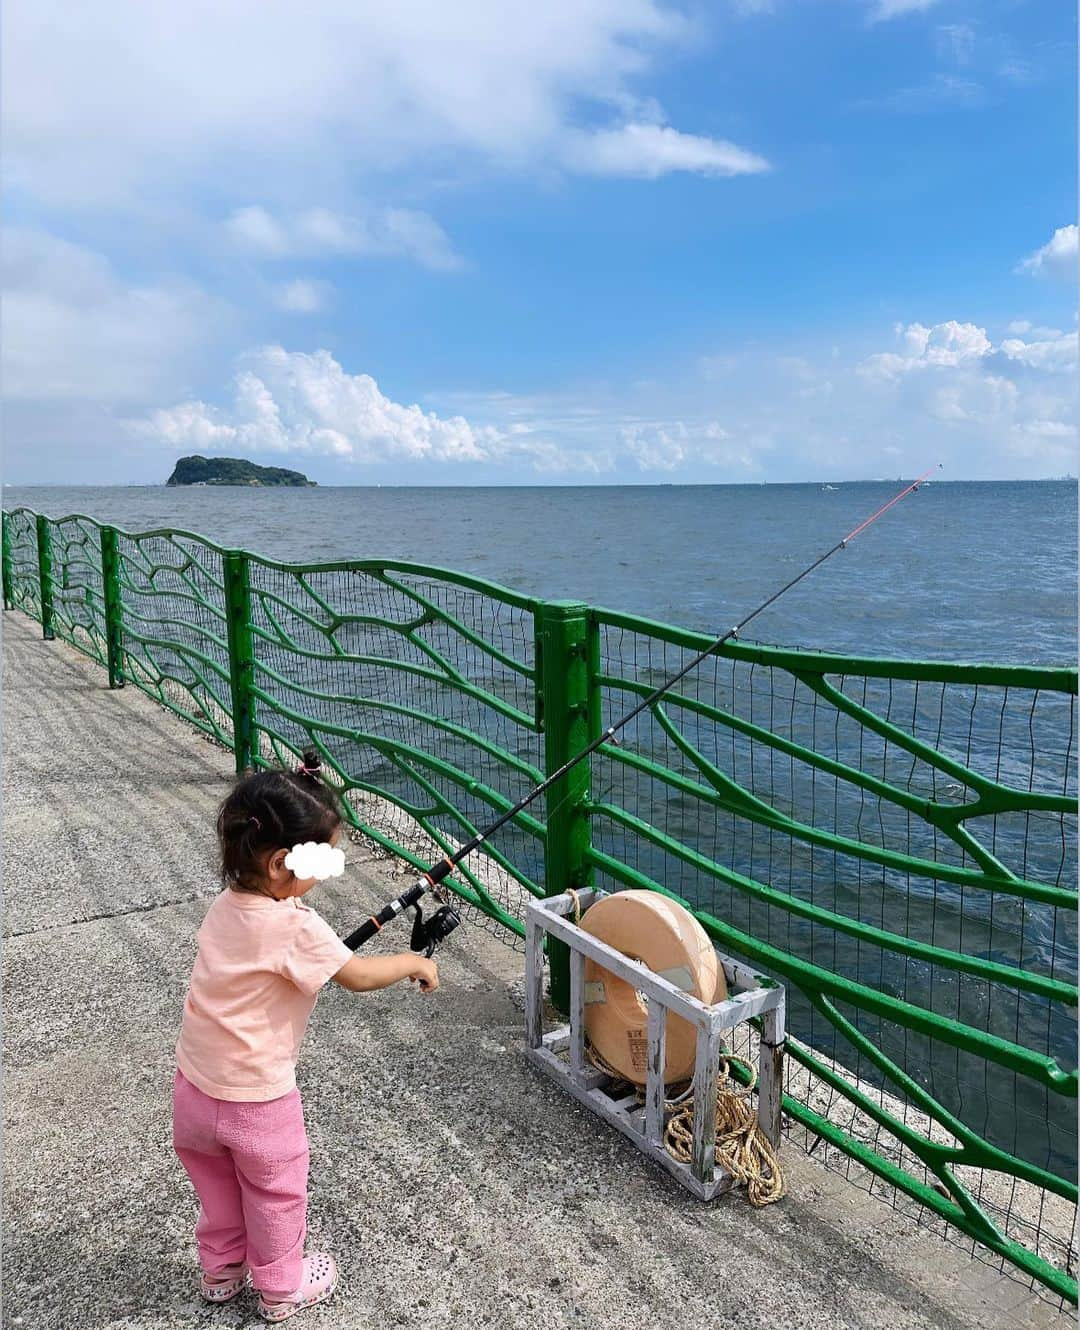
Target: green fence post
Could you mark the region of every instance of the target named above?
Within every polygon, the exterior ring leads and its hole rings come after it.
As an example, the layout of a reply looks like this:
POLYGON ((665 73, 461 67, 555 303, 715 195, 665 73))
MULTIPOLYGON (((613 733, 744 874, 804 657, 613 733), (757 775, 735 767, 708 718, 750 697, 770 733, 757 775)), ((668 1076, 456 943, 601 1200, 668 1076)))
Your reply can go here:
POLYGON ((231 550, 224 554, 224 575, 235 761, 237 774, 243 773, 252 766, 253 742, 253 703, 251 692, 253 677, 253 647, 250 617, 250 585, 248 556, 244 550, 231 550))
POLYGON ((120 576, 120 558, 117 528, 103 525, 100 529, 106 636, 107 663, 110 688, 124 687, 123 661, 122 606, 120 576))
POLYGON ((2 584, 3 606, 4 610, 13 609, 10 535, 8 514, 5 510, 2 514, 2 538, 0 538, 0 562, 2 562, 2 584))
MULTIPOLYGON (((591 738, 587 606, 579 601, 544 602, 539 608, 540 621, 542 712, 545 741, 545 772, 550 774, 584 748, 591 738)), ((548 895, 557 895, 568 889, 588 887, 593 873, 584 856, 590 842, 588 808, 590 764, 584 761, 546 791, 547 831, 545 842, 545 887, 548 895)), ((551 1000, 564 1013, 569 1007, 569 957, 566 945, 551 939, 549 945, 551 1000)))
POLYGON ((54 637, 54 596, 52 570, 52 551, 49 519, 42 514, 36 517, 39 570, 41 620, 44 638, 51 641, 54 637))

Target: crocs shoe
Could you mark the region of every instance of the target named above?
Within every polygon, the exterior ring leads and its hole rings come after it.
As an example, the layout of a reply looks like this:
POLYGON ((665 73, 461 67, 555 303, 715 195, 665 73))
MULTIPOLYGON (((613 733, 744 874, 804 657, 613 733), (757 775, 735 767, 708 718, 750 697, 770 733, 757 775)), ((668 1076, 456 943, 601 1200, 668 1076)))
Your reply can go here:
POLYGON ((284 1297, 275 1296, 260 1292, 257 1309, 263 1319, 270 1322, 277 1322, 287 1319, 303 1309, 328 1299, 335 1291, 337 1280, 337 1268, 333 1257, 324 1252, 317 1252, 303 1259, 303 1277, 299 1288, 293 1293, 284 1297))
POLYGON ((222 1303, 230 1301, 238 1295, 247 1284, 250 1276, 246 1262, 240 1262, 226 1267, 219 1274, 209 1275, 204 1271, 201 1276, 200 1291, 203 1298, 210 1303, 222 1303))

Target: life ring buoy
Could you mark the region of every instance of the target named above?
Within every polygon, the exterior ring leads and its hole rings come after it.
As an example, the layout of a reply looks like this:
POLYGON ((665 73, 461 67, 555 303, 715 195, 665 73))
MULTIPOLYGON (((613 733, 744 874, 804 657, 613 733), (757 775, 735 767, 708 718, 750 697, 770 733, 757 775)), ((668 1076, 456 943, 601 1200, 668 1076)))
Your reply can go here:
MULTIPOLYGON (((702 1002, 711 1004, 727 998, 727 982, 715 951, 703 928, 687 909, 667 898, 651 891, 627 890, 603 897, 583 913, 579 926, 587 933, 662 976, 702 1002)), ((599 1056, 624 1079, 641 1086, 647 1082, 647 1003, 632 985, 586 956, 584 968, 585 998, 585 1035, 599 1056)), ((668 1084, 689 1078, 693 1071, 696 1048, 696 1027, 670 1012, 666 1023, 664 1080, 668 1084)))

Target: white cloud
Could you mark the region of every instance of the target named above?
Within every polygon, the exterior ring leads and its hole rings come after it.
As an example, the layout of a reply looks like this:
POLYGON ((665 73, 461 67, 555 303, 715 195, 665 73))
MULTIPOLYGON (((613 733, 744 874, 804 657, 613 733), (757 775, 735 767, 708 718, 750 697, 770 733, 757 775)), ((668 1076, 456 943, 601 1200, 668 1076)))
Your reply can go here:
POLYGON ((644 422, 633 422, 623 426, 620 432, 625 450, 640 471, 676 471, 689 464, 723 468, 733 480, 759 472, 760 464, 756 455, 757 449, 744 438, 736 438, 715 420, 691 422, 675 419, 644 422))
POLYGON ((861 367, 863 373, 872 377, 894 379, 927 365, 954 366, 986 356, 993 348, 986 331, 972 324, 949 321, 932 327, 916 323, 894 329, 902 343, 902 351, 875 354, 866 359, 861 367))
POLYGON ((915 323, 905 330, 904 337, 910 353, 932 364, 957 364, 964 360, 985 355, 991 348, 991 342, 984 329, 972 324, 951 320, 931 328, 915 323))
POLYGON ((1050 373, 1068 373, 1077 369, 1077 336, 1053 329, 1035 328, 1026 321, 1012 322, 1007 329, 1011 332, 1027 334, 1031 341, 1018 336, 1003 339, 996 347, 983 328, 973 324, 950 321, 931 327, 916 323, 894 329, 902 344, 903 351, 879 353, 866 358, 859 370, 868 377, 895 381, 912 372, 934 367, 969 368, 976 367, 999 373, 1010 368, 1007 362, 1050 373))
POLYGON ((1018 271, 1031 273, 1037 276, 1058 276, 1075 280, 1077 275, 1078 241, 1080 230, 1075 223, 1056 229, 1049 241, 1019 264, 1018 271))
POLYGON ((328 307, 333 288, 327 282, 307 279, 297 279, 286 283, 277 288, 275 304, 287 312, 310 314, 320 312, 328 307))
POLYGON ((378 225, 372 229, 372 243, 384 246, 386 252, 406 255, 433 269, 450 270, 460 267, 462 263, 441 227, 424 212, 392 207, 381 214, 378 225))
POLYGON ((442 418, 415 405, 404 406, 386 397, 369 374, 349 375, 326 350, 304 355, 271 345, 249 355, 235 380, 233 403, 224 409, 195 400, 155 411, 134 426, 139 434, 171 446, 267 453, 305 453, 365 462, 399 459, 411 461, 486 461, 497 455, 502 437, 493 429, 475 429, 461 416, 442 418))
POLYGON ((267 259, 342 256, 403 256, 436 270, 454 270, 462 265, 443 229, 426 213, 402 208, 381 208, 362 215, 345 215, 321 207, 277 217, 261 206, 251 205, 233 211, 224 225, 232 241, 249 252, 267 259))
POLYGON ((291 253, 290 238, 283 227, 263 208, 256 206, 248 206, 235 210, 225 223, 225 228, 231 239, 241 246, 265 257, 286 257, 291 253))
POLYGON ((1015 414, 1020 395, 1016 384, 1006 378, 989 374, 940 374, 927 387, 924 399, 926 411, 934 420, 949 423, 968 423, 989 427, 1015 414))
POLYGON ((1075 445, 1076 439, 1076 428, 1058 421, 1038 420, 1033 420, 1026 423, 1024 431, 1034 436, 1052 439, 1071 440, 1075 445))
POLYGON ((582 456, 601 459, 616 480, 655 477, 684 481, 916 475, 937 459, 945 463, 947 476, 985 478, 1050 475, 1078 469, 1067 454, 1075 434, 1076 404, 1075 339, 1056 330, 1027 326, 1027 335, 997 332, 970 321, 955 319, 932 325, 916 321, 895 326, 893 345, 885 350, 833 346, 829 342, 779 345, 738 340, 687 361, 684 371, 654 372, 624 386, 598 383, 562 396, 514 396, 504 392, 453 398, 454 408, 496 424, 501 431, 523 430, 558 443, 563 464, 571 448, 579 455, 569 469, 583 473, 582 456))
POLYGON ((936 4, 938 0, 876 0, 870 15, 870 22, 878 22, 885 21, 915 13, 926 11, 936 4))
POLYGON ((215 341, 231 321, 230 311, 191 283, 174 280, 125 282, 102 255, 40 231, 11 227, 5 231, 3 250, 3 379, 6 398, 37 401, 140 402, 180 388, 196 362, 212 354, 215 341))
POLYGON ((1006 327, 1007 332, 1014 335, 1027 335, 1034 340, 1054 340, 1063 336, 1062 332, 1054 328, 1032 324, 1030 320, 1013 320, 1006 327))
POLYGON ((597 476, 613 472, 618 464, 615 449, 605 448, 591 451, 587 449, 570 448, 541 440, 537 441, 518 442, 515 446, 515 453, 528 460, 536 473, 552 475, 572 473, 597 476))
POLYGON ((8 185, 54 204, 145 209, 152 200, 190 197, 191 182, 214 174, 229 199, 258 198, 270 209, 280 209, 301 195, 334 203, 353 194, 357 182, 418 170, 439 174, 455 161, 528 172, 576 161, 576 169, 610 171, 612 158, 666 168, 726 172, 742 149, 673 129, 634 145, 642 98, 638 86, 659 55, 694 38, 695 25, 664 0, 550 0, 543 4, 466 0, 447 5, 358 0, 311 0, 303 6, 244 0, 188 6, 169 24, 144 0, 101 0, 93 6, 72 5, 66 0, 12 6, 6 17, 5 148, 8 185))
POLYGON ((1011 431, 1007 446, 1010 454, 1017 457, 1034 461, 1044 471, 1051 468, 1075 474, 1078 457, 1078 437, 1076 423, 1035 418, 1018 423, 1011 431))
POLYGON ((736 476, 757 471, 756 448, 732 435, 715 420, 626 419, 592 405, 552 412, 553 403, 498 393, 472 397, 472 406, 496 421, 478 425, 461 414, 441 414, 388 399, 369 374, 349 374, 325 349, 307 355, 272 345, 246 355, 233 383, 231 403, 223 407, 197 400, 155 410, 128 422, 128 433, 138 439, 174 450, 309 455, 356 463, 479 464, 550 474, 603 475, 627 471, 670 473, 689 463, 719 469, 736 476))
POLYGON ((654 470, 671 471, 677 469, 687 458, 687 432, 684 423, 677 421, 667 425, 625 425, 621 431, 624 447, 637 464, 639 470, 654 470))
POLYGON ((829 346, 780 352, 778 348, 727 348, 692 363, 693 379, 650 375, 629 386, 596 384, 561 395, 517 395, 504 390, 449 394, 423 407, 394 401, 365 373, 350 374, 326 351, 305 354, 270 346, 245 357, 225 404, 193 399, 143 415, 132 427, 133 437, 173 450, 321 457, 336 462, 396 465, 398 476, 430 475, 433 481, 458 467, 482 468, 485 475, 629 479, 648 476, 705 481, 913 474, 939 459, 952 476, 1047 475, 1075 469, 1075 340, 1067 334, 1038 329, 997 339, 975 323, 951 320, 933 326, 915 322, 896 327, 894 350, 852 357, 829 346))
POLYGON ((710 176, 730 176, 763 172, 769 169, 769 164, 761 157, 726 141, 681 132, 665 125, 632 123, 613 129, 576 133, 568 137, 563 160, 572 169, 592 174, 654 179, 678 170, 710 176))
MULTIPOLYGON (((697 382, 672 385, 671 396, 685 412, 722 412, 731 479, 755 477, 751 468, 738 469, 736 453, 741 448, 767 480, 824 477, 877 477, 918 474, 936 460, 944 462, 946 476, 957 478, 1038 477, 1076 471, 1077 338, 1018 319, 1003 334, 960 318, 931 325, 916 321, 895 326, 893 345, 878 350, 854 345, 839 351, 827 343, 719 345, 693 362, 697 382)), ((708 480, 696 446, 689 446, 675 476, 708 480)))
POLYGON ((1045 339, 1026 342, 1020 339, 1005 339, 1000 345, 1001 352, 1011 360, 1019 362, 1032 368, 1054 373, 1070 373, 1077 369, 1078 348, 1077 335, 1060 333, 1055 330, 1035 329, 1035 333, 1049 334, 1045 339))
POLYGON ((975 446, 983 453, 996 448, 999 467, 1017 456, 1048 471, 1070 469, 1069 446, 1075 443, 1077 336, 1053 329, 1033 328, 1029 321, 1012 321, 1009 335, 996 344, 982 327, 953 320, 931 327, 915 323, 895 329, 902 350, 871 355, 858 365, 858 376, 873 389, 880 403, 913 422, 930 419, 945 426, 953 446, 975 446))

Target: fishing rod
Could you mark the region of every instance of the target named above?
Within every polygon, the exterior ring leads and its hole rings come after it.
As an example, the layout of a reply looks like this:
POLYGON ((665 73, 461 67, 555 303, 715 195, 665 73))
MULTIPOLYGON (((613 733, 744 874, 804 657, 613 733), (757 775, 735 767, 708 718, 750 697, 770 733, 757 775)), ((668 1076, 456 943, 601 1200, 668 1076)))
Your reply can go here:
POLYGON ((605 729, 587 745, 455 852, 431 867, 408 889, 363 923, 344 939, 345 945, 355 951, 404 910, 414 908, 416 912, 410 946, 430 957, 436 948, 460 922, 460 915, 446 900, 435 913, 425 920, 419 902, 425 893, 438 887, 457 865, 487 841, 504 825, 606 743, 617 743, 616 734, 644 711, 650 708, 676 684, 729 640, 737 637, 744 627, 838 551, 842 549, 892 507, 926 481, 942 464, 938 464, 896 495, 737 623, 702 650, 678 671, 619 719, 605 729))

